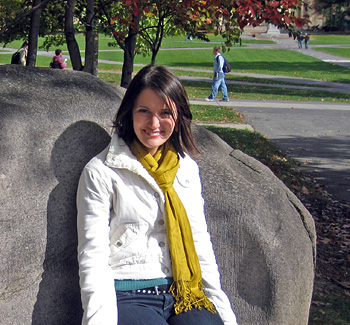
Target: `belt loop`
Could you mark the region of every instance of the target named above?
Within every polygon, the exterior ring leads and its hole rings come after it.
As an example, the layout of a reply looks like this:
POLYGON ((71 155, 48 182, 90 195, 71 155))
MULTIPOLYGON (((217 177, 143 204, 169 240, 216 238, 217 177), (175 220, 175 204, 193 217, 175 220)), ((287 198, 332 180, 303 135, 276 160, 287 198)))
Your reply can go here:
POLYGON ((160 295, 159 294, 158 286, 153 287, 155 288, 156 295, 160 295))

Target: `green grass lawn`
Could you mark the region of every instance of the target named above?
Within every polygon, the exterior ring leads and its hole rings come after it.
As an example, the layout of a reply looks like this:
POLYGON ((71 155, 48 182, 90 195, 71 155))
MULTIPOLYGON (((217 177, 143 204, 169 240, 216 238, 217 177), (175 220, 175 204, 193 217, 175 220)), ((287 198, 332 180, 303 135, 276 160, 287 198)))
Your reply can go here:
POLYGON ((207 105, 191 105, 191 110, 193 117, 194 122, 207 123, 244 123, 244 119, 243 116, 232 108, 231 107, 207 105))
MULTIPOLYGON (((273 80, 266 78, 237 75, 234 72, 226 75, 226 80, 238 81, 254 83, 263 84, 267 85, 272 83, 275 84, 283 85, 306 86, 311 86, 301 80, 298 82, 291 82, 285 81, 273 80)), ((190 70, 190 71, 178 69, 171 69, 176 75, 181 76, 186 76, 201 77, 212 78, 212 72, 200 71, 196 71, 190 70)), ((99 63, 99 69, 100 73, 105 73, 109 71, 112 72, 122 72, 122 64, 112 64, 114 65, 109 64, 99 63)), ((112 81, 116 82, 116 83, 120 82, 120 77, 111 77, 112 81)), ((142 68, 138 66, 134 66, 134 74, 142 68)), ((327 88, 327 86, 323 85, 318 85, 319 88, 327 88)))
MULTIPOLYGON (((238 76, 234 73, 252 73, 287 76, 350 83, 350 70, 342 67, 327 63, 295 51, 272 49, 251 49, 237 46, 224 54, 233 67, 233 72, 227 75, 227 80, 241 80, 268 84, 272 81, 256 78, 251 78, 238 76)), ((156 60, 156 64, 171 67, 176 74, 193 76, 210 77, 213 63, 212 44, 219 42, 221 38, 210 35, 211 43, 201 42, 197 49, 185 49, 181 47, 186 43, 195 44, 196 40, 192 42, 184 42, 183 36, 165 38, 163 44, 165 48, 173 47, 174 48, 160 50, 156 60), (189 70, 183 70, 179 68, 186 68, 189 70)), ((331 93, 319 90, 318 91, 310 90, 266 87, 259 85, 229 85, 230 98, 269 100, 287 100, 328 101, 349 102, 349 94, 331 93)), ((99 62, 99 70, 121 71, 124 53, 120 49, 108 47, 108 43, 113 39, 102 35, 99 39, 100 48, 99 59, 104 60, 118 62, 117 64, 99 62)), ((190 98, 202 98, 207 97, 211 85, 207 82, 189 82, 184 82, 190 98)), ((141 65, 150 64, 150 56, 136 55, 134 71, 141 69, 141 65)), ((48 67, 54 53, 53 49, 49 56, 38 56, 36 66, 48 67)), ((98 73, 101 78, 120 84, 120 76, 115 74, 98 73)), ((0 51, 0 63, 10 63, 11 53, 0 51)), ((77 40, 81 49, 84 48, 85 40, 83 35, 77 35, 77 40)), ((22 44, 21 40, 7 45, 13 48, 17 48, 22 44)), ((61 46, 64 54, 68 54, 65 46, 61 46)), ((336 42, 345 38, 334 36, 336 42)), ((71 68, 71 63, 68 59, 68 68, 71 68)), ((43 43, 43 39, 39 39, 39 45, 43 43)), ((257 42, 255 39, 250 42, 257 42)))
POLYGON ((340 44, 344 44, 349 45, 350 43, 350 35, 326 35, 310 34, 311 38, 310 41, 310 45, 312 44, 319 45, 323 45, 340 44))
MULTIPOLYGON (((37 67, 49 67, 49 65, 52 60, 54 53, 52 53, 52 56, 42 56, 38 55, 37 57, 36 64, 37 67)), ((12 55, 12 53, 6 52, 7 53, 0 52, 0 63, 5 64, 10 64, 12 55)), ((72 68, 72 66, 70 60, 68 60, 67 64, 67 68, 72 68)))
MULTIPOLYGON (((278 75, 342 82, 350 83, 350 69, 347 69, 327 63, 295 51, 271 49, 251 49, 237 46, 224 54, 226 58, 231 64, 233 68, 233 72, 278 75)), ((212 43, 198 42, 202 45, 209 48, 189 49, 182 49, 183 43, 192 43, 190 42, 184 42, 184 36, 173 37, 165 38, 163 42, 164 49, 160 51, 156 60, 156 64, 172 67, 180 67, 205 70, 211 70, 213 62, 212 43), (174 48, 171 50, 165 49, 170 47, 174 48)), ((111 38, 101 35, 99 39, 99 59, 112 61, 123 62, 123 53, 120 49, 108 47, 108 43, 112 41, 111 38)), ((335 43, 350 41, 350 36, 338 36, 312 35, 322 38, 324 43, 328 42, 333 39, 335 43)), ((150 56, 137 55, 135 58, 135 64, 150 64, 150 56)), ((99 63, 99 69, 114 70, 121 70, 121 65, 99 63)), ((52 58, 38 56, 37 66, 47 66, 52 58)), ((11 55, 0 52, 0 63, 9 63, 11 55)), ((80 50, 84 50, 85 40, 83 35, 76 35, 80 50)), ((23 41, 16 41, 6 46, 13 48, 19 48, 23 41)), ((220 42, 220 37, 210 36, 212 42, 220 42)), ((60 48, 64 51, 64 54, 68 54, 66 46, 62 45, 60 48)), ((43 44, 43 39, 39 38, 39 45, 43 44)), ((255 40, 248 40, 251 42, 259 42, 255 40)), ((138 71, 136 65, 134 70, 138 71)), ((52 49, 52 56, 55 50, 52 49)))
MULTIPOLYGON (((283 88, 263 87, 259 85, 255 86, 251 85, 236 85, 228 84, 229 97, 232 99, 241 99, 264 100, 276 100, 299 101, 314 101, 337 102, 350 102, 350 94, 344 93, 334 93, 325 91, 296 89, 283 88)), ((209 82, 191 81, 182 81, 190 98, 197 99, 202 99, 209 96, 211 91, 211 86, 209 82)))
MULTIPOLYGON (((330 64, 295 51, 267 49, 255 49, 237 48, 225 53, 226 59, 230 62, 233 68, 232 74, 228 75, 228 80, 235 72, 246 73, 253 73, 288 76, 350 83, 350 69, 345 69, 342 67, 330 64)), ((186 49, 177 49, 175 50, 160 50, 156 60, 156 64, 172 67, 180 67, 205 70, 211 70, 213 57, 211 49, 200 49, 196 50, 186 49)), ((123 51, 103 51, 99 52, 99 59, 112 61, 123 62, 123 51)), ((98 69, 117 70, 121 70, 121 62, 119 65, 100 63, 98 69)), ((135 64, 150 64, 150 56, 144 57, 139 55, 135 57, 135 64)), ((47 66, 51 60, 51 57, 46 57, 38 56, 37 62, 37 66, 47 66)), ((11 55, 0 52, 0 63, 9 63, 11 55)), ((136 72, 138 67, 135 67, 136 72)), ((70 63, 68 62, 68 68, 70 63)))
MULTIPOLYGON (((313 101, 336 102, 350 102, 350 94, 342 93, 334 93, 326 91, 316 90, 291 89, 285 88, 262 87, 261 85, 252 85, 228 84, 229 96, 232 99, 243 99, 266 100, 277 100, 300 101, 313 101)), ((182 80, 190 99, 202 99, 206 97, 210 94, 211 86, 210 82, 198 81, 192 81, 182 80)), ((121 75, 116 73, 99 73, 100 78, 117 84, 119 86, 121 79, 121 75)))
POLYGON ((341 48, 343 47, 335 48, 330 48, 326 47, 314 48, 312 49, 314 50, 337 56, 344 58, 350 59, 350 43, 348 48, 341 48))
MULTIPOLYGON (((265 74, 317 79, 321 80, 343 82, 350 83, 350 69, 345 69, 295 51, 270 49, 256 49, 236 48, 224 54, 226 59, 232 64, 232 72, 265 74)), ((212 65, 213 55, 211 49, 199 49, 197 50, 185 49, 179 50, 160 50, 156 60, 156 64, 172 67, 182 67, 187 68, 212 70, 212 65)), ((99 52, 99 59, 123 62, 123 52, 99 52)), ((150 64, 150 57, 135 56, 135 64, 150 64)))
MULTIPOLYGON (((193 48, 198 47, 202 47, 213 48, 213 46, 219 46, 222 42, 222 38, 219 36, 217 36, 210 34, 208 36, 210 42, 206 42, 198 39, 193 39, 193 41, 185 41, 185 36, 181 36, 169 37, 164 38, 162 42, 162 48, 182 48, 189 47, 193 48)), ((245 44, 273 44, 276 42, 269 40, 264 40, 246 39, 242 39, 242 46, 245 46, 245 44)), ((234 43, 234 47, 240 47, 239 43, 235 44, 234 43)))
MULTIPOLYGON (((194 39, 193 41, 185 41, 185 36, 181 36, 167 37, 163 38, 162 43, 162 48, 174 48, 195 47, 212 48, 213 46, 217 46, 222 43, 222 39, 220 36, 208 35, 210 42, 206 42, 198 39, 194 39)), ((115 49, 119 49, 119 46, 115 47, 109 46, 110 43, 115 43, 115 40, 111 37, 100 34, 99 37, 99 50, 115 49)), ((242 39, 242 45, 250 43, 261 44, 273 44, 275 41, 267 40, 242 39)), ((85 36, 82 34, 76 34, 75 36, 80 50, 85 51, 85 36)), ((16 49, 20 48, 24 41, 14 41, 6 45, 6 47, 16 49)), ((40 48, 44 42, 44 38, 40 37, 38 40, 38 48, 40 51, 40 48)), ((59 46, 63 51, 67 51, 67 46, 68 45, 64 44, 59 46)), ((48 51, 53 51, 58 47, 52 46, 48 51)), ((4 46, 4 44, 0 44, 0 46, 4 46)), ((237 43, 236 46, 240 47, 237 43)))

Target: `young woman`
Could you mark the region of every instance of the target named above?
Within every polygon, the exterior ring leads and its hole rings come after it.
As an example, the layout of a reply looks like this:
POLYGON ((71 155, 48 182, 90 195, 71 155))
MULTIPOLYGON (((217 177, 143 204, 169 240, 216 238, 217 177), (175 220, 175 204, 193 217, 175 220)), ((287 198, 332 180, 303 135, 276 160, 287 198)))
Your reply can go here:
POLYGON ((166 68, 157 66, 146 66, 132 80, 114 120, 114 133, 109 146, 86 165, 80 179, 77 197, 78 217, 78 252, 81 293, 84 312, 83 324, 122 325, 133 325, 178 324, 195 325, 236 324, 236 319, 227 296, 221 289, 219 273, 205 219, 198 165, 191 157, 198 153, 191 130, 191 114, 186 93, 178 78, 166 68))

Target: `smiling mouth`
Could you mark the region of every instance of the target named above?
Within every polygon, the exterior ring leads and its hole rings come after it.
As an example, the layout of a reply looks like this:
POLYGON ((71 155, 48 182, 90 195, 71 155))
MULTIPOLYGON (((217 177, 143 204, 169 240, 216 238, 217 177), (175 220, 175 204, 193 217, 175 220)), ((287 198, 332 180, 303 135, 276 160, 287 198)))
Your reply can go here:
POLYGON ((146 135, 154 137, 159 136, 161 135, 161 131, 152 132, 145 130, 143 131, 147 134, 146 135))

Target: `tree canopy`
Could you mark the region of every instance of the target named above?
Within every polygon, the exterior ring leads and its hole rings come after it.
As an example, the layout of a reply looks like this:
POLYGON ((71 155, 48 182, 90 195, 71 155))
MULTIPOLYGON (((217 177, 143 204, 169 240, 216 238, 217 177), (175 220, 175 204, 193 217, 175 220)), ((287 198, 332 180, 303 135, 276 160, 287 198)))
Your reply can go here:
POLYGON ((325 15, 327 21, 325 26, 326 30, 350 30, 350 0, 316 0, 313 2, 313 6, 316 11, 325 15))
MULTIPOLYGON (((237 42, 246 26, 258 26, 264 23, 269 23, 286 28, 300 27, 307 21, 303 18, 294 16, 294 10, 300 6, 302 0, 225 0, 221 1, 211 0, 71 0, 64 1, 56 0, 23 0, 3 0, 0 5, 0 41, 6 43, 16 39, 28 39, 31 20, 30 11, 34 10, 33 6, 39 4, 41 11, 39 35, 46 38, 44 45, 46 49, 53 45, 61 45, 66 40, 67 44, 74 45, 74 30, 82 30, 87 34, 86 51, 93 58, 90 48, 95 43, 91 41, 93 34, 102 32, 113 37, 112 46, 119 46, 124 52, 124 60, 122 80, 122 85, 126 88, 131 80, 135 55, 151 53, 151 63, 155 64, 157 55, 164 37, 188 33, 193 37, 208 41, 207 33, 212 33, 222 36, 224 50, 237 42)), ((74 69, 84 69, 76 46, 68 46, 74 69)))

